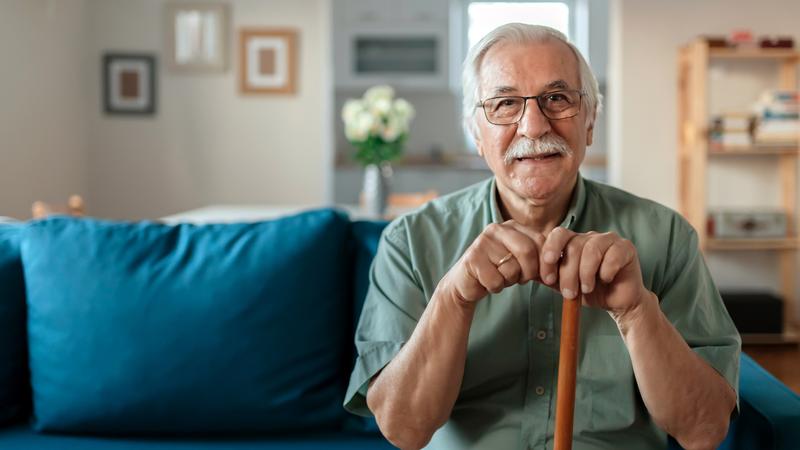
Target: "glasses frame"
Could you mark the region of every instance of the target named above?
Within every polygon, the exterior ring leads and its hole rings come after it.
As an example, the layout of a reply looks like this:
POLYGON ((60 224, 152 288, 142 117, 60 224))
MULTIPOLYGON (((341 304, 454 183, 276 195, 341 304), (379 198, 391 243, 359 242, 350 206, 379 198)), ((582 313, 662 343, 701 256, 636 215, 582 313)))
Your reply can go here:
POLYGON ((540 112, 549 120, 561 120, 573 118, 579 114, 581 110, 582 100, 585 94, 582 90, 572 89, 560 89, 555 91, 551 91, 541 94, 533 96, 508 96, 508 95, 492 97, 484 100, 475 106, 480 107, 483 111, 487 121, 494 125, 501 126, 514 125, 519 123, 522 119, 526 111, 528 100, 535 100, 540 112), (517 98, 523 100, 523 107, 518 119, 515 121, 507 123, 496 123, 491 120, 485 106, 486 102, 501 98, 517 98), (563 92, 571 92, 578 93, 578 107, 573 115, 557 118, 552 118, 548 116, 541 104, 543 97, 563 92))

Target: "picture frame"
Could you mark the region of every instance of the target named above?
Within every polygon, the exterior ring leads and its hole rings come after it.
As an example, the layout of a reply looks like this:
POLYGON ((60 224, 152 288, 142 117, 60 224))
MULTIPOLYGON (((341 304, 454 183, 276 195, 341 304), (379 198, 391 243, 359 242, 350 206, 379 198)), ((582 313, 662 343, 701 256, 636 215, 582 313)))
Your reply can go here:
POLYGON ((166 36, 168 53, 167 64, 169 71, 187 73, 198 73, 223 72, 227 70, 228 62, 230 8, 228 4, 222 3, 183 1, 173 1, 165 5, 167 22, 166 27, 166 36))
POLYGON ((103 106, 106 114, 136 115, 153 115, 156 111, 156 98, 157 90, 155 72, 156 74, 156 58, 153 54, 135 53, 120 53, 113 52, 104 54, 102 58, 103 76, 103 106))
POLYGON ((240 92, 244 94, 295 94, 297 87, 297 31, 292 29, 248 28, 239 30, 239 55, 240 65, 239 70, 240 92))

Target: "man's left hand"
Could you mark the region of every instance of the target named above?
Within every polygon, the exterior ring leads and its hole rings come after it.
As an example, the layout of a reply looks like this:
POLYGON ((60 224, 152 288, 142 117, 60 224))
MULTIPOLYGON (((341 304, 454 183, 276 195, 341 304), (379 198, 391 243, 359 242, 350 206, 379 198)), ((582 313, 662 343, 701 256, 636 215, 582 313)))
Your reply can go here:
POLYGON ((576 298, 581 295, 584 305, 606 309, 616 321, 635 309, 650 293, 643 284, 641 270, 636 249, 632 242, 614 233, 577 233, 562 227, 557 227, 547 237, 540 252, 540 275, 545 284, 559 291, 566 298, 576 298))

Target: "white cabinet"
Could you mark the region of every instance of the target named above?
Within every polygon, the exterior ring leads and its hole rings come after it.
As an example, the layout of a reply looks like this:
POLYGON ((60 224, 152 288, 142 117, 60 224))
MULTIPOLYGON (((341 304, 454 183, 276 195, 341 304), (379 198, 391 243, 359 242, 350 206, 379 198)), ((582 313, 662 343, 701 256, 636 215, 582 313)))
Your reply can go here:
POLYGON ((341 0, 340 2, 345 10, 347 22, 351 24, 372 24, 381 23, 385 25, 402 24, 417 26, 430 23, 438 23, 445 26, 448 18, 448 0, 341 0))
POLYGON ((361 89, 378 84, 387 83, 399 88, 409 88, 422 90, 447 89, 449 81, 449 0, 334 0, 333 28, 334 40, 334 70, 336 87, 361 89))

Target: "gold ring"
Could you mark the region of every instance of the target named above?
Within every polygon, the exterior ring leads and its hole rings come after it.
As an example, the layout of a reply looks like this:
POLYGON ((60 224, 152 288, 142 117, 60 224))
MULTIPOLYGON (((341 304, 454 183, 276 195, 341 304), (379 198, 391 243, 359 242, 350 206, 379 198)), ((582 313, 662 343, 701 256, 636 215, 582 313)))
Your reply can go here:
POLYGON ((513 253, 510 252, 502 258, 496 265, 498 267, 507 262, 513 258, 513 253))

